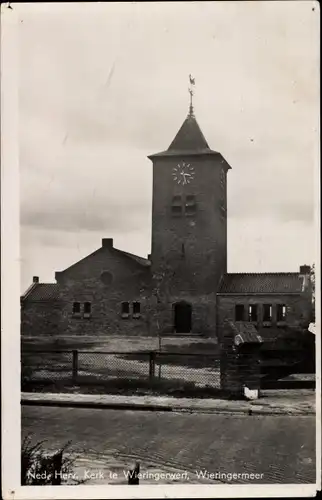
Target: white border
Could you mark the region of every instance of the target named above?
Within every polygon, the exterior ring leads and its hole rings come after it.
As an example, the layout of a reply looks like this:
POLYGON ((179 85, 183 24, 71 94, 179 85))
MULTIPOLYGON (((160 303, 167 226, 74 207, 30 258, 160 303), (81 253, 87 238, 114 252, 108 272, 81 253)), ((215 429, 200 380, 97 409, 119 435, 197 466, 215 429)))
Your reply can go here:
POLYGON ((70 498, 75 499, 120 499, 129 498, 134 499, 149 498, 247 498, 270 497, 305 497, 314 496, 316 489, 314 485, 270 485, 190 485, 171 485, 139 486, 133 487, 116 485, 112 486, 43 486, 34 487, 28 486, 17 488, 14 495, 8 495, 5 499, 14 499, 18 500, 33 499, 31 500, 63 499, 70 498))
MULTIPOLYGON (((161 485, 128 487, 116 485, 94 486, 62 486, 58 488, 51 486, 32 487, 20 486, 20 448, 21 444, 20 431, 20 297, 19 240, 19 173, 18 150, 18 26, 19 22, 14 3, 12 10, 2 3, 1 8, 1 192, 1 235, 2 283, 1 306, 2 330, 2 401, 4 409, 2 413, 2 457, 3 497, 19 499, 43 499, 86 498, 90 499, 111 498, 187 498, 268 497, 287 497, 314 496, 317 489, 321 489, 321 323, 321 302, 320 261, 316 261, 316 302, 317 312, 316 333, 317 394, 316 399, 317 409, 316 428, 317 477, 316 484, 253 485, 161 485)), ((316 248, 316 255, 320 257, 320 203, 319 142, 320 122, 316 127, 316 176, 315 180, 316 248)), ((306 2, 315 7, 317 16, 319 7, 318 2, 306 2)))
POLYGON ((4 498, 8 498, 8 492, 20 484, 20 454, 19 450, 21 446, 20 429, 20 399, 19 395, 20 363, 20 318, 20 283, 20 271, 19 260, 20 256, 19 227, 19 177, 18 144, 18 65, 17 55, 18 45, 17 17, 14 9, 9 9, 5 4, 1 4, 1 286, 2 290, 1 297, 1 364, 2 414, 2 490, 4 498))

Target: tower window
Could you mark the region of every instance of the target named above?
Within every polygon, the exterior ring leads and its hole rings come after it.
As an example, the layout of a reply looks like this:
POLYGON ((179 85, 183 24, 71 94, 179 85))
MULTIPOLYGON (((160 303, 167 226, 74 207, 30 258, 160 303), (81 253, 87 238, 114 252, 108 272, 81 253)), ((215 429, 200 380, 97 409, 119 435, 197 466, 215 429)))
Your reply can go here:
POLYGON ((263 322, 271 322, 272 320, 272 305, 266 304, 264 304, 263 307, 263 322))
POLYGON ((277 304, 277 322, 282 322, 286 320, 286 306, 281 304, 277 304))
POLYGON ((235 305, 235 321, 243 321, 244 319, 244 312, 245 308, 243 304, 239 304, 235 305))
POLYGON ((84 305, 84 312, 83 317, 86 318, 90 318, 91 314, 91 302, 85 302, 84 305))
POLYGON ((178 216, 182 215, 183 211, 182 201, 182 197, 179 195, 177 195, 173 197, 172 202, 172 208, 171 206, 172 211, 172 215, 177 216, 178 216))
POLYGON ((196 200, 194 195, 187 195, 185 201, 185 214, 188 215, 194 215, 196 212, 196 200))
POLYGON ((122 318, 128 318, 129 316, 130 311, 130 307, 129 302, 122 302, 121 307, 121 312, 122 318))
POLYGON ((141 316, 140 307, 140 302, 135 301, 134 303, 133 301, 133 318, 139 318, 141 316))
POLYGON ((255 304, 251 304, 253 305, 249 305, 248 313, 249 321, 252 322, 256 322, 257 320, 257 305, 255 304))
POLYGON ((72 314, 75 318, 76 317, 80 316, 81 312, 81 306, 80 302, 74 302, 73 305, 72 314))

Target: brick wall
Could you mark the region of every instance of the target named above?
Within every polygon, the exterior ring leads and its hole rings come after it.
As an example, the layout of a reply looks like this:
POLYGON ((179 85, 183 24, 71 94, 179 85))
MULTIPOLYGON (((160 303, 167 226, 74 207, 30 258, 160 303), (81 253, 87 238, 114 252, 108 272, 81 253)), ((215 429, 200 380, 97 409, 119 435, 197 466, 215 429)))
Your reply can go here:
POLYGON ((211 337, 215 337, 216 333, 216 299, 215 294, 204 295, 197 297, 185 293, 175 296, 161 297, 161 302, 158 304, 156 298, 152 297, 150 309, 151 330, 156 332, 165 333, 170 333, 174 331, 174 304, 183 300, 189 303, 192 307, 192 316, 191 320, 192 324, 191 333, 200 334, 211 337))
POLYGON ((31 336, 45 335, 45 336, 58 334, 60 330, 61 310, 62 306, 59 301, 30 302, 26 301, 21 306, 21 333, 27 336, 31 336))
POLYGON ((258 304, 258 321, 255 325, 259 329, 262 336, 270 338, 271 332, 276 332, 276 305, 281 304, 286 305, 286 317, 284 323, 278 323, 281 327, 285 326, 292 327, 307 327, 310 320, 310 299, 304 294, 290 295, 229 295, 221 295, 217 297, 218 311, 217 326, 218 324, 219 331, 226 320, 235 321, 235 304, 244 304, 246 315, 249 304, 258 304), (264 303, 272 305, 272 318, 271 327, 264 327, 262 319, 263 307, 264 303))
POLYGON ((150 303, 149 299, 150 275, 150 269, 139 265, 131 259, 112 249, 101 248, 98 252, 61 273, 56 273, 56 278, 59 285, 59 294, 62 305, 60 328, 67 335, 96 335, 113 334, 142 335, 150 333, 149 316, 150 303), (83 313, 83 305, 86 301, 91 303, 91 315, 86 320, 81 313, 80 317, 73 315, 73 302, 80 302, 83 313), (130 313, 128 318, 122 318, 122 311, 121 306, 122 302, 130 302, 130 313), (135 301, 140 302, 140 316, 134 320, 132 306, 135 301), (109 272, 112 276, 112 281, 109 285, 102 281, 102 272, 109 272))

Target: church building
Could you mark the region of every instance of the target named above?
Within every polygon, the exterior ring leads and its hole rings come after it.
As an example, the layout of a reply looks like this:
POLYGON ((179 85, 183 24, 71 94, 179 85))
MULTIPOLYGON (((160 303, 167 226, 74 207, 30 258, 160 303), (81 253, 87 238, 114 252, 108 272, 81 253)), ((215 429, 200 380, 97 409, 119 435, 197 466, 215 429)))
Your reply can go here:
POLYGON ((190 104, 189 113, 167 150, 149 156, 153 171, 152 231, 151 254, 143 258, 114 247, 113 238, 103 238, 101 245, 96 251, 65 269, 55 273, 56 283, 40 283, 38 277, 34 277, 31 285, 21 298, 21 315, 22 335, 125 335, 198 334, 218 338, 224 320, 249 321, 260 330, 271 331, 288 327, 307 327, 310 321, 311 304, 310 267, 305 264, 293 273, 227 273, 227 184, 231 167, 220 153, 211 149, 202 133, 190 104))

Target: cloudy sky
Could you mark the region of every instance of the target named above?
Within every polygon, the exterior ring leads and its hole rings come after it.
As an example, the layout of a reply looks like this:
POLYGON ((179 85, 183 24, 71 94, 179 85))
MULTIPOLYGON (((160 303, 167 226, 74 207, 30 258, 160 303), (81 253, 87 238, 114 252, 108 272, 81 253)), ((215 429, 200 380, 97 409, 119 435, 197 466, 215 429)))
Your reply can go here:
POLYGON ((299 265, 314 262, 314 172, 318 165, 319 52, 318 33, 318 4, 308 1, 286 2, 92 3, 58 4, 33 3, 14 6, 19 16, 19 143, 21 222, 21 290, 26 289, 35 274, 43 281, 54 281, 54 272, 65 268, 99 247, 102 237, 114 237, 116 247, 144 256, 150 252, 152 167, 146 156, 168 147, 186 116, 188 109, 188 76, 191 72, 196 80, 195 114, 211 148, 221 152, 232 167, 228 181, 228 270, 232 272, 253 271, 296 271, 299 265))

